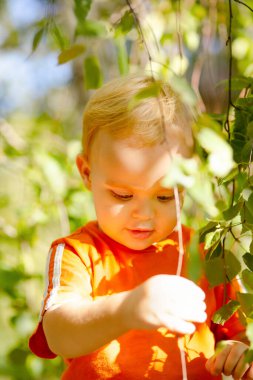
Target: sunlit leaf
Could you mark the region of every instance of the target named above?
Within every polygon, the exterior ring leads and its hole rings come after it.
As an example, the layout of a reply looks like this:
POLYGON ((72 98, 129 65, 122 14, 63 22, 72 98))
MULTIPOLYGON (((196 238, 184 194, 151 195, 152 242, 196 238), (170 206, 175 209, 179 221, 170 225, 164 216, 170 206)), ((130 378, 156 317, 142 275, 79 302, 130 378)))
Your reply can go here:
POLYGON ((100 87, 103 81, 103 78, 98 59, 96 56, 90 56, 85 59, 84 63, 84 67, 85 85, 86 89, 94 89, 100 87))
POLYGON ((248 324, 247 328, 246 329, 246 334, 248 338, 251 343, 252 349, 253 347, 253 321, 250 321, 248 324))
POLYGON ((79 56, 85 51, 85 46, 83 45, 77 44, 72 46, 68 49, 64 50, 59 54, 58 59, 58 64, 63 64, 74 59, 79 56))
POLYGON ((243 283, 247 289, 252 290, 253 290, 253 272, 248 269, 246 269, 242 271, 242 277, 243 283))
POLYGON ((225 322, 237 311, 240 306, 240 304, 238 301, 232 300, 217 310, 212 317, 212 321, 217 324, 224 325, 225 322))
POLYGON ((200 242, 204 242, 206 234, 210 231, 215 229, 216 227, 216 223, 211 221, 209 222, 205 225, 205 226, 201 228, 199 234, 200 232, 200 242))
POLYGON ((239 171, 238 172, 238 167, 234 167, 236 168, 233 168, 229 174, 223 178, 219 179, 219 185, 221 185, 231 181, 237 176, 239 171))
POLYGON ((202 128, 199 132, 197 137, 200 144, 209 154, 208 159, 209 168, 212 173, 220 177, 227 175, 234 166, 233 155, 232 149, 228 143, 215 132, 209 128, 202 128))
POLYGON ((240 303, 243 310, 247 317, 252 318, 253 316, 253 294, 247 293, 239 293, 238 291, 237 296, 237 298, 240 303))
POLYGON ((218 241, 220 240, 222 231, 221 229, 217 229, 214 231, 212 231, 206 234, 205 239, 205 249, 209 249, 212 246, 218 241))

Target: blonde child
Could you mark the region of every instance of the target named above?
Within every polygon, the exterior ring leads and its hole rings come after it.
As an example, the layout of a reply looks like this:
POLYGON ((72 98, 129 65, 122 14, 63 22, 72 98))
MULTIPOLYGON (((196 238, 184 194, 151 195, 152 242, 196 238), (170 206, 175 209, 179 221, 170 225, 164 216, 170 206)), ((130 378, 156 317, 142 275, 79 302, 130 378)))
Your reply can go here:
MULTIPOLYGON (((36 330, 30 339, 30 348, 37 356, 51 358, 60 355, 65 359, 68 365, 62 379, 90 379, 95 380, 118 379, 182 379, 182 351, 185 357, 188 380, 222 379, 220 374, 233 375, 235 379, 253 379, 253 368, 244 362, 243 354, 248 346, 238 340, 244 329, 234 314, 223 327, 212 324, 211 317, 214 311, 223 304, 223 287, 210 288, 204 276, 197 285, 186 278, 187 252, 184 257, 182 276, 176 276, 179 252, 175 196, 174 189, 165 188, 162 181, 170 168, 172 159, 177 155, 188 157, 192 154, 191 115, 167 83, 161 83, 159 96, 146 98, 135 104, 131 100, 142 90, 153 85, 153 79, 145 76, 129 76, 111 81, 96 92, 87 104, 84 115, 83 138, 83 151, 77 158, 77 166, 86 187, 92 191, 97 218, 70 235, 53 242, 49 253, 47 269, 47 284, 40 321, 36 330), (226 338, 229 343, 215 356, 215 341, 226 338)), ((192 234, 190 229, 182 227, 183 239, 186 248, 192 234)), ((228 285, 226 291, 227 296, 234 298, 233 289, 228 285)), ((183 190, 179 188, 179 204, 183 203, 183 190)))

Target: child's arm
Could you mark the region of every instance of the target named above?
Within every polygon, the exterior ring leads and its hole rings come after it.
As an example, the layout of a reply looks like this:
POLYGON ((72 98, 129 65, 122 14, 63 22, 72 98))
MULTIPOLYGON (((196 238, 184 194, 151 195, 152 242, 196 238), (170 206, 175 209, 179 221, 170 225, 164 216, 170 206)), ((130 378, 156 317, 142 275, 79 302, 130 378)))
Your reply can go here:
POLYGON ((247 380, 253 380, 253 364, 246 363, 244 353, 248 349, 248 345, 242 342, 233 340, 226 341, 222 341, 223 346, 219 348, 219 342, 217 346, 216 352, 206 363, 206 368, 213 376, 217 376, 222 373, 227 376, 232 375, 234 379, 238 380, 242 379, 247 380))
POLYGON ((206 318, 204 298, 204 292, 192 282, 179 276, 159 275, 150 278, 140 285, 132 290, 112 295, 93 301, 69 302, 50 309, 44 314, 43 327, 50 349, 55 353, 67 358, 78 357, 92 352, 131 329, 156 329, 164 326, 174 333, 185 334, 193 333, 195 329, 193 322, 204 322, 206 318))

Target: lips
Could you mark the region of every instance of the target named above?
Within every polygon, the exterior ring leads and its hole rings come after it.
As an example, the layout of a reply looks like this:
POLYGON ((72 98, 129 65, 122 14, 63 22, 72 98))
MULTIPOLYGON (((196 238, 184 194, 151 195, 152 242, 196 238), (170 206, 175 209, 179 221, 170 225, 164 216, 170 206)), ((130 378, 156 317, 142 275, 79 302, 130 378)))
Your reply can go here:
POLYGON ((154 231, 155 230, 145 229, 128 229, 128 231, 131 235, 133 237, 137 239, 146 239, 150 237, 154 231))

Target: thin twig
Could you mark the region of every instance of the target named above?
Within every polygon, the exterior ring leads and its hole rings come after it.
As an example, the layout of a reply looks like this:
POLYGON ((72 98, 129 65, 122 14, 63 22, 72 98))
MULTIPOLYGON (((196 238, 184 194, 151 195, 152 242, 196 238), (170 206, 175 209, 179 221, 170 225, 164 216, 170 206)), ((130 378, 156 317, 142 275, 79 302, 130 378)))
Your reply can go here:
POLYGON ((126 0, 126 2, 134 18, 137 29, 141 38, 141 40, 145 48, 148 57, 151 73, 153 79, 154 77, 153 71, 152 67, 152 64, 153 60, 149 50, 148 47, 142 28, 139 18, 137 14, 134 9, 130 0, 126 0))
POLYGON ((177 0, 177 5, 178 5, 176 13, 176 28, 177 32, 178 46, 179 53, 181 64, 180 74, 181 72, 182 74, 182 67, 183 57, 182 40, 181 23, 181 1, 179 0, 177 0))
POLYGON ((253 12, 253 8, 252 8, 248 5, 242 1, 240 0, 233 0, 236 2, 240 4, 241 4, 246 7, 252 12, 253 12))
POLYGON ((227 111, 225 123, 225 129, 228 134, 228 138, 230 141, 230 123, 229 119, 230 107, 232 104, 232 92, 231 88, 232 70, 232 17, 233 19, 232 5, 231 0, 229 0, 229 16, 228 33, 228 37, 226 43, 228 47, 229 53, 229 66, 228 83, 229 87, 228 92, 228 96, 227 111))
POLYGON ((225 235, 222 241, 222 255, 224 262, 224 269, 225 273, 223 286, 224 286, 223 303, 223 305, 225 305, 227 300, 227 279, 225 267, 226 266, 225 259, 225 247, 226 235, 225 235))
MULTIPOLYGON (((174 192, 176 211, 177 224, 177 228, 179 247, 179 252, 177 268, 176 275, 181 276, 182 272, 182 267, 184 255, 183 235, 182 231, 181 216, 181 211, 179 194, 177 186, 174 186, 174 192)), ((187 380, 187 370, 185 353, 184 346, 184 337, 179 337, 178 340, 178 345, 180 353, 182 372, 182 380, 187 380)))

